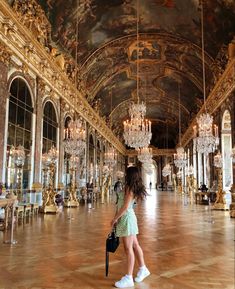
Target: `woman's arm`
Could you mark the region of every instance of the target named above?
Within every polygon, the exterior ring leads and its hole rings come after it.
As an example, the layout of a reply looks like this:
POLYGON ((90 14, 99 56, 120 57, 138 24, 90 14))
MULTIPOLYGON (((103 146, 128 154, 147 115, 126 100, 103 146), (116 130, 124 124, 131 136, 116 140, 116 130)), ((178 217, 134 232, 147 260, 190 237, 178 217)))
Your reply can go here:
POLYGON ((122 207, 117 211, 112 221, 111 222, 111 226, 113 227, 117 222, 120 217, 125 214, 125 213, 128 208, 130 203, 133 199, 133 193, 128 191, 126 191, 124 199, 124 203, 122 207))

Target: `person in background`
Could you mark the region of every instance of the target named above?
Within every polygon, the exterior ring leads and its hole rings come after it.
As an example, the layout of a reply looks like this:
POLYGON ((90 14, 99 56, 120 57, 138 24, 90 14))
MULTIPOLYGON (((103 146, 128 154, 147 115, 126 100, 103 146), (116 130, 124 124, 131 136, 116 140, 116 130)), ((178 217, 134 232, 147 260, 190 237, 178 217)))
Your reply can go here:
POLYGON ((151 191, 152 186, 152 182, 150 180, 149 187, 151 191))
POLYGON ((137 167, 128 167, 126 171, 126 181, 125 190, 120 192, 117 205, 117 210, 115 215, 111 223, 112 228, 116 227, 116 235, 122 238, 123 243, 127 260, 126 275, 121 278, 120 280, 115 283, 115 287, 120 288, 134 287, 134 280, 138 283, 143 281, 150 273, 145 264, 143 251, 139 244, 137 237, 138 232, 139 232, 135 213, 133 207, 134 201, 142 200, 148 195, 142 181, 141 175, 137 167), (136 257, 139 267, 138 274, 133 281, 133 272, 135 261, 135 257, 136 257))
POLYGON ((118 202, 119 194, 123 189, 123 185, 119 177, 118 179, 114 185, 114 191, 116 194, 116 205, 118 202))

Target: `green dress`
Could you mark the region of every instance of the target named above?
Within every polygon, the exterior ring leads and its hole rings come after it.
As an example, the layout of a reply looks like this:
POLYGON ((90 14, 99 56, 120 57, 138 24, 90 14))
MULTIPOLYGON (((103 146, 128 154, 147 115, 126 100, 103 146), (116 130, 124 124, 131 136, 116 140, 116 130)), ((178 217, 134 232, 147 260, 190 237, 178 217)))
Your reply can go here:
MULTIPOLYGON (((138 229, 137 220, 133 207, 135 199, 132 201, 131 201, 127 210, 124 215, 121 216, 118 221, 116 227, 116 235, 119 237, 123 237, 127 236, 134 235, 138 234, 138 229)), ((117 210, 118 210, 123 206, 124 202, 124 192, 120 192, 118 195, 117 210)))

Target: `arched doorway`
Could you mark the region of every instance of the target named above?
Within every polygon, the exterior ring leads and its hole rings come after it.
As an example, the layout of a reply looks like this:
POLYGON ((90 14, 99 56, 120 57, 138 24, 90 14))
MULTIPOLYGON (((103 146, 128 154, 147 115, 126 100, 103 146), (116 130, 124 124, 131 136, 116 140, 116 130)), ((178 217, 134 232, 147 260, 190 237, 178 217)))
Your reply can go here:
MULTIPOLYGON (((51 101, 47 101, 44 106, 43 113, 43 136, 42 134, 43 142, 42 153, 48 153, 48 152, 53 146, 57 149, 57 142, 58 122, 55 107, 51 101)), ((58 166, 56 166, 56 171, 54 179, 56 184, 57 184, 58 178, 57 179, 58 173, 58 166)), ((42 176, 42 180, 43 178, 45 176, 42 176)))
POLYGON ((222 123, 221 139, 222 149, 223 169, 223 189, 228 192, 231 186, 233 178, 232 163, 231 155, 232 149, 232 145, 231 124, 231 117, 230 113, 227 109, 223 114, 222 123))
MULTIPOLYGON (((6 184, 7 188, 28 190, 31 184, 31 174, 32 134, 32 127, 33 107, 31 94, 28 86, 24 79, 18 77, 13 80, 10 86, 9 106, 8 115, 8 128, 7 149, 7 153, 6 184), (16 150, 21 147, 22 148, 21 152, 24 152, 25 157, 24 162, 22 162, 20 166, 16 159, 17 154, 16 150)), ((20 199, 25 195, 21 195, 20 199)), ((23 202, 23 199, 19 200, 23 202)))
POLYGON ((150 189, 150 182, 151 184, 151 188, 155 189, 156 188, 157 174, 157 168, 156 163, 154 160, 153 163, 149 164, 143 164, 142 167, 142 176, 144 184, 147 189, 150 189))

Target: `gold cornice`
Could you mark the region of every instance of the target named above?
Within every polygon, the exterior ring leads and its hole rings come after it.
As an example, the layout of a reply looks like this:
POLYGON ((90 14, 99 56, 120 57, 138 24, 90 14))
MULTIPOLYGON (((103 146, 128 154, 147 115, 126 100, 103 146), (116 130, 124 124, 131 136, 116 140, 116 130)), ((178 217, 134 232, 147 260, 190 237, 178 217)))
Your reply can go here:
MULTIPOLYGON (((153 146, 152 151, 152 155, 155 156, 173 156, 174 153, 176 153, 175 149, 162 149, 154 148, 153 146)), ((127 156, 133 157, 131 156, 137 156, 137 154, 138 154, 136 150, 132 149, 131 150, 127 150, 127 156)))
POLYGON ((114 135, 110 129, 106 125, 103 119, 94 111, 85 98, 75 87, 68 78, 67 76, 57 64, 41 44, 37 41, 29 30, 21 24, 13 11, 6 1, 0 1, 0 40, 7 47, 24 63, 41 78, 45 81, 45 82, 57 95, 61 97, 89 123, 122 154, 126 155, 126 150, 122 143, 114 135), (28 45, 30 42, 30 49, 28 49, 28 45), (76 100, 74 104, 74 99, 76 100))
POLYGON ((205 107, 207 108, 207 112, 211 114, 213 114, 230 95, 235 89, 235 58, 228 63, 228 64, 224 72, 210 93, 206 101, 206 102, 201 108, 197 115, 192 122, 182 137, 182 145, 185 147, 190 141, 193 137, 193 128, 196 124, 196 119, 201 113, 205 112, 205 107))

